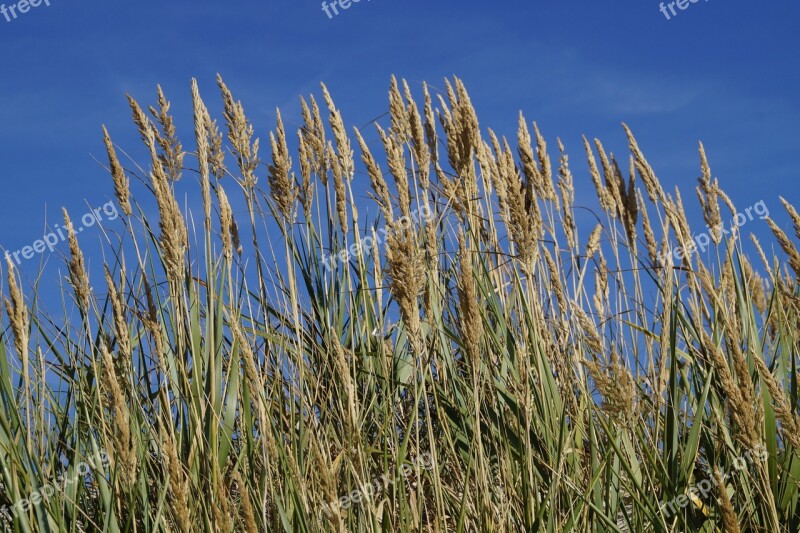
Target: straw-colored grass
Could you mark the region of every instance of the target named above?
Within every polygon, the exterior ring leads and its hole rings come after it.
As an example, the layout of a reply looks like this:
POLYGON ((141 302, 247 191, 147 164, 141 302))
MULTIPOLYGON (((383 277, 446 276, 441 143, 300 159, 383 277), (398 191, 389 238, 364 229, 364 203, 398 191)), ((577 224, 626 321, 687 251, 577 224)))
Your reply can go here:
MULTIPOLYGON (((194 151, 179 139, 168 101, 159 87, 156 108, 129 101, 149 159, 144 167, 120 160, 110 132, 102 130, 122 222, 108 234, 106 263, 85 260, 75 232, 69 236, 66 325, 49 316, 9 262, 0 355, 0 497, 5 527, 20 531, 794 531, 800 526, 799 301, 800 254, 796 242, 771 218, 750 227, 774 236, 780 252, 767 257, 763 244, 712 230, 710 251, 693 251, 676 266, 658 263, 664 251, 707 229, 691 228, 681 193, 665 191, 628 127, 629 171, 597 141, 585 141, 589 176, 573 176, 565 148, 521 115, 515 141, 481 127, 464 85, 456 78, 437 96, 424 89, 418 105, 405 82, 391 81, 387 124, 357 131, 322 87, 327 116, 314 98, 301 101, 303 124, 292 133, 279 115, 265 155, 241 105, 220 78, 226 133, 219 131, 193 82, 194 151), (576 206, 575 192, 594 185, 597 205, 576 206), (157 205, 158 221, 143 215, 157 205), (141 199, 146 186, 156 199, 141 199), (108 462, 87 461, 103 453, 108 462)), ((737 212, 715 179, 701 145, 698 215, 712 228, 737 212)), ((783 202, 799 239, 800 215, 783 202)))

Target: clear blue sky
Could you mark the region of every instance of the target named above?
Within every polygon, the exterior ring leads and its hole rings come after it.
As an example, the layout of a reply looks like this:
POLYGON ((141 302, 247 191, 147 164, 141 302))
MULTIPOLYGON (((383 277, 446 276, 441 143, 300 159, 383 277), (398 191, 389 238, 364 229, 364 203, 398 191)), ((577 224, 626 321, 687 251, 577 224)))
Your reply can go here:
MULTIPOLYGON (((518 109, 537 122, 553 147, 557 136, 563 140, 576 165, 583 159, 580 134, 601 138, 609 149, 622 155, 627 147, 619 122, 628 122, 665 185, 680 185, 693 211, 697 211, 693 188, 698 174, 697 140, 704 140, 714 173, 742 208, 762 199, 777 213, 779 193, 799 204, 797 157, 800 153, 800 72, 798 26, 800 10, 796 1, 700 0, 667 21, 655 0, 517 2, 390 0, 363 0, 329 20, 318 0, 134 2, 50 0, 8 22, 0 14, 0 246, 13 251, 42 237, 45 222, 60 222, 60 206, 66 206, 75 218, 113 197, 110 178, 92 157, 105 161, 100 124, 107 124, 116 143, 142 156, 125 97, 126 91, 144 103, 153 103, 156 83, 163 85, 191 151, 190 79, 198 77, 204 97, 215 111, 220 108, 214 77, 219 71, 244 106, 264 142, 273 125, 277 106, 291 127, 298 122, 298 95, 318 92, 319 81, 326 81, 348 125, 363 125, 387 109, 386 93, 391 73, 407 79, 418 96, 422 79, 439 88, 443 78, 454 74, 465 79, 483 126, 514 136, 518 109)), ((577 171, 578 201, 594 195, 587 174, 577 171)), ((22 264, 28 275, 36 273, 38 257, 22 264)), ((81 240, 99 237, 89 231, 81 240)))

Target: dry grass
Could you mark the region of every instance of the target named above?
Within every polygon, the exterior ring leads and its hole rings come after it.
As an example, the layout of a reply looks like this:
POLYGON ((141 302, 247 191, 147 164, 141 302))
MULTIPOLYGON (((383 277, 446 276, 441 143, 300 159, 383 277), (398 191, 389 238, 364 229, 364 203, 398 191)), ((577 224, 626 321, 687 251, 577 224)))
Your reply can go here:
MULTIPOLYGON (((220 78, 227 134, 221 133, 192 82, 195 152, 185 153, 166 97, 159 87, 150 115, 131 97, 132 115, 150 159, 144 174, 120 161, 108 130, 102 129, 113 187, 126 228, 103 267, 107 293, 93 289, 76 234, 70 230, 69 289, 80 319, 65 325, 48 317, 8 264, 7 324, 0 343, 0 501, 10 506, 58 478, 77 480, 39 504, 3 520, 15 531, 659 531, 797 531, 800 525, 798 384, 800 251, 772 218, 767 223, 785 256, 767 256, 756 240, 757 262, 749 259, 741 236, 714 234, 709 253, 692 252, 676 267, 659 265, 658 257, 675 245, 687 247, 693 233, 680 192, 666 193, 628 127, 629 161, 619 161, 597 140, 585 140, 589 177, 574 176, 563 144, 553 160, 542 131, 520 114, 515 144, 481 126, 462 81, 448 81, 443 95, 431 95, 425 85, 420 106, 405 81, 390 81, 388 124, 369 132, 351 130, 324 85, 327 125, 315 98, 301 100, 303 125, 289 133, 280 117, 269 137, 269 163, 262 163, 254 127, 220 78), (598 197, 595 223, 586 223, 575 206, 575 189, 592 182, 598 197), (158 223, 144 218, 130 178, 147 182, 160 212, 158 223), (386 480, 384 490, 328 514, 324 508, 376 479, 386 480), (202 192, 202 228, 178 199, 195 181, 202 192), (674 513, 661 505, 687 495, 702 480, 715 488, 705 502, 693 496, 674 513), (81 462, 103 450, 112 461, 78 474, 81 462), (763 447, 767 457, 739 470, 737 461, 763 447), (356 201, 354 191, 370 183, 373 202, 356 201), (432 470, 421 469, 415 459, 425 452, 435 461, 432 470), (379 248, 375 244, 383 224, 390 230, 379 248), (430 218, 408 222, 414 212, 431 212, 430 218), (328 270, 322 263, 327 256, 342 257, 328 270)), ((715 178, 701 144, 698 198, 704 222, 713 227, 736 209, 715 178)), ((800 215, 783 201, 799 239, 800 215)))

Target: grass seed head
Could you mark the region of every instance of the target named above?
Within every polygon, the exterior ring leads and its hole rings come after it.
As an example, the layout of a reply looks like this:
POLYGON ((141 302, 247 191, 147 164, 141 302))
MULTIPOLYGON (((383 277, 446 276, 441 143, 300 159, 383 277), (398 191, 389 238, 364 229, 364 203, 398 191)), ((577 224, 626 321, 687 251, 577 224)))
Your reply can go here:
POLYGON ((70 261, 68 267, 70 284, 75 292, 76 300, 83 311, 87 312, 89 308, 90 295, 91 291, 83 254, 78 244, 76 233, 66 209, 62 209, 66 228, 68 233, 68 237, 70 253, 70 261))
POLYGON ((276 109, 277 119, 277 133, 270 132, 270 142, 272 150, 272 162, 269 166, 268 181, 271 193, 285 224, 290 224, 294 221, 295 211, 295 202, 297 198, 297 191, 293 180, 290 176, 291 164, 285 133, 280 111, 276 109))
POLYGON ((125 216, 130 216, 132 212, 130 201, 129 181, 118 159, 112 142, 107 129, 103 126, 104 141, 109 159, 109 165, 113 181, 115 193, 120 208, 125 216))

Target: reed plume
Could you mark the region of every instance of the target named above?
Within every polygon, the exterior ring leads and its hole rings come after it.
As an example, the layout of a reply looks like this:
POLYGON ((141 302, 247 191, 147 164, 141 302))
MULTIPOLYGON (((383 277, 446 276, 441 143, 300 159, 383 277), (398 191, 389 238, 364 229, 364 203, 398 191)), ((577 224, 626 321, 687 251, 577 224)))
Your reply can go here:
POLYGON ((270 142, 272 149, 272 163, 269 167, 269 174, 268 179, 272 196, 285 223, 291 223, 294 219, 294 207, 297 196, 297 191, 293 180, 290 176, 291 160, 286 142, 286 138, 283 124, 279 110, 276 110, 277 118, 277 134, 270 133, 270 142))
POLYGON ((115 149, 107 129, 103 125, 103 131, 104 141, 108 155, 110 171, 112 176, 115 194, 120 208, 125 216, 130 216, 132 212, 130 201, 129 181, 117 157, 115 149))
POLYGON ((72 287, 75 294, 76 300, 80 308, 84 313, 88 312, 91 291, 83 254, 78 244, 76 232, 66 209, 63 209, 63 215, 68 235, 70 253, 69 272, 69 282, 72 287))

